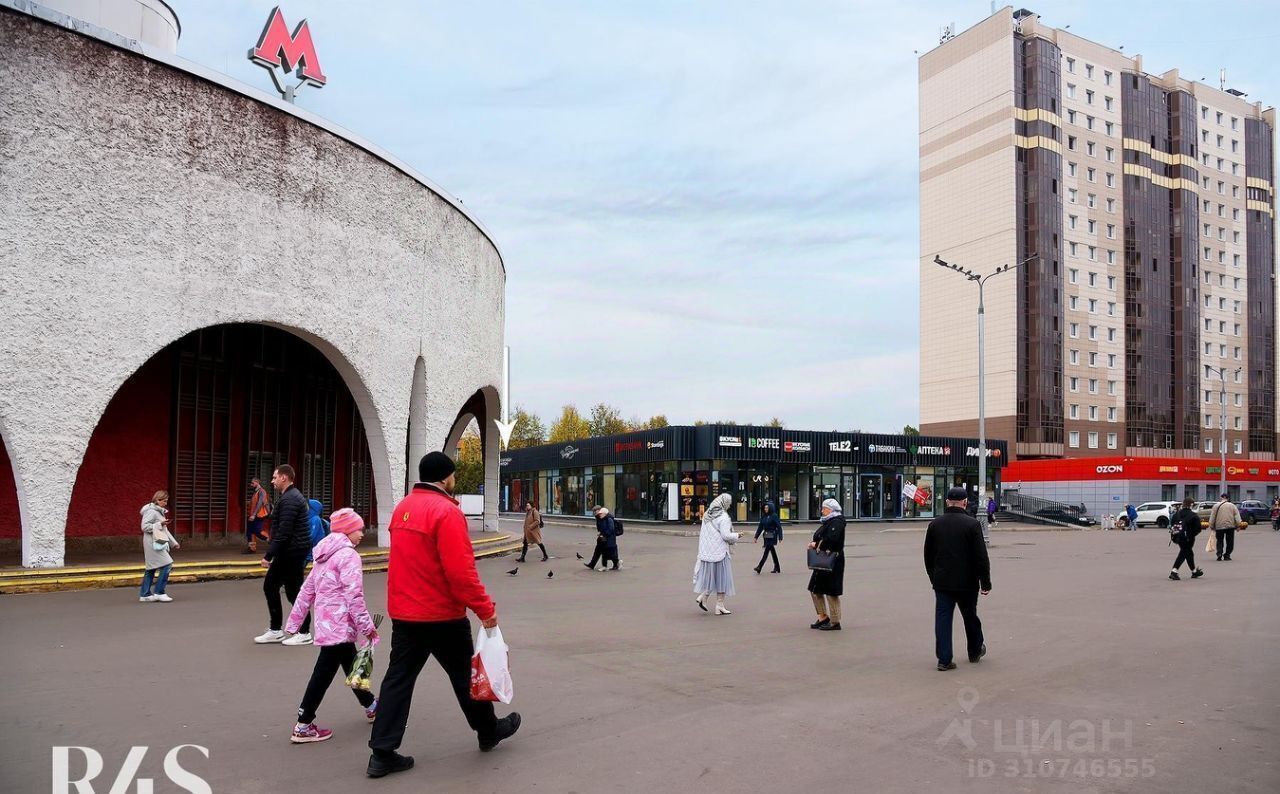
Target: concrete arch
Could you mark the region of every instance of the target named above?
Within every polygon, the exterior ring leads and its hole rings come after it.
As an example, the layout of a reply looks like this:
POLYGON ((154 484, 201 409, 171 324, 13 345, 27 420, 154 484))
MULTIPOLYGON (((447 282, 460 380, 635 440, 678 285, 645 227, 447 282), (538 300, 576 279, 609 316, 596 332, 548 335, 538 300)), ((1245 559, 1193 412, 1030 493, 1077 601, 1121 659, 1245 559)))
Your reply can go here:
POLYGON ((500 478, 500 436, 493 422, 500 417, 500 397, 498 389, 490 384, 482 387, 469 397, 460 410, 446 438, 444 449, 448 454, 456 456, 457 445, 471 420, 475 418, 480 430, 484 467, 484 516, 483 523, 485 531, 498 531, 498 493, 500 478))
POLYGON ((428 443, 428 407, 426 383, 426 361, 420 354, 415 361, 410 397, 405 455, 405 492, 412 488, 417 478, 417 466, 422 457, 430 451, 428 443))
MULTIPOLYGON (((88 432, 76 436, 63 451, 64 456, 76 455, 76 461, 70 492, 74 494, 91 439, 106 416, 111 402, 141 370, 172 345, 193 333, 222 327, 257 326, 279 330, 304 342, 320 354, 333 368, 350 394, 361 420, 372 466, 373 486, 378 513, 375 523, 384 528, 398 495, 393 488, 392 462, 389 455, 383 417, 379 415, 374 398, 363 377, 348 355, 336 345, 312 331, 272 321, 245 321, 207 324, 182 329, 171 338, 157 337, 133 348, 126 367, 120 366, 109 379, 102 379, 95 390, 97 398, 89 408, 91 421, 88 432)), ((54 509, 42 511, 38 516, 23 515, 23 564, 38 568, 64 564, 66 548, 66 532, 72 501, 65 492, 54 509), (59 526, 55 541, 52 525, 55 521, 59 526)))

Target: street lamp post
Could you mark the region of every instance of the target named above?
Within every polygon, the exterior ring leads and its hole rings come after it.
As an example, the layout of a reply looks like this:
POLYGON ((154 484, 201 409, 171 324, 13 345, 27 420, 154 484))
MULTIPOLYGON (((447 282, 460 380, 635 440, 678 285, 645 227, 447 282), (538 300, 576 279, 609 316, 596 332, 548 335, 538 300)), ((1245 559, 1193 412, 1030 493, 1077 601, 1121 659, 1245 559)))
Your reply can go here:
MULTIPOLYGON (((1216 371, 1221 377, 1220 402, 1220 490, 1219 497, 1227 492, 1226 449, 1227 445, 1226 430, 1226 372, 1224 368, 1214 367, 1206 364, 1206 370, 1212 372, 1216 371)), ((1240 367, 1234 371, 1237 376, 1242 371, 1240 367)))
MULTIPOLYGON (((935 255, 934 263, 953 270, 963 275, 969 281, 974 282, 978 285, 979 299, 977 315, 978 323, 978 415, 979 455, 978 494, 985 494, 987 451, 985 440, 985 383, 984 288, 986 281, 994 276, 1016 269, 1036 258, 1037 254, 1033 254, 1013 265, 1006 264, 984 276, 962 267, 942 260, 939 255, 935 255)), ((977 513, 983 536, 985 542, 989 544, 989 530, 985 505, 979 504, 977 513)))

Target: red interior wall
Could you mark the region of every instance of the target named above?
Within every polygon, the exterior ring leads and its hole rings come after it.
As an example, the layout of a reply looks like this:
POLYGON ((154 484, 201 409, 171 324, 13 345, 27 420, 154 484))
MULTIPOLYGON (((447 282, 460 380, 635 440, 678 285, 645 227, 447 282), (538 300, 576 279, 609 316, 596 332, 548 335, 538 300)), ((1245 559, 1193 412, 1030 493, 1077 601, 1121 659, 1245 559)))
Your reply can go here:
POLYGON ((21 526, 18 501, 15 482, 10 461, 4 444, 0 441, 0 539, 21 539, 21 526))
POLYGON ((170 416, 173 385, 172 356, 166 351, 151 359, 123 385, 111 401, 91 438, 71 496, 66 533, 67 537, 92 537, 129 535, 139 532, 139 511, 154 495, 155 491, 168 488, 170 479, 170 416))

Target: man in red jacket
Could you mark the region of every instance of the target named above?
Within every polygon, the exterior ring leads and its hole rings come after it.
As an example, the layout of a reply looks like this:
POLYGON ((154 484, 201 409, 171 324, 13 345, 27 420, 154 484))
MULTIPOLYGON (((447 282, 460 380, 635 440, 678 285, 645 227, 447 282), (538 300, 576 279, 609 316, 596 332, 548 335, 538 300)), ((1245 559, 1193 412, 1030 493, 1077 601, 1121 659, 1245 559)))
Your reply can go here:
POLYGON ((389 527, 391 534, 387 609, 393 625, 392 644, 387 671, 383 680, 369 745, 373 752, 367 766, 368 777, 378 777, 412 768, 414 758, 396 753, 405 733, 415 682, 429 656, 434 655, 447 674, 470 727, 477 733, 480 751, 488 752, 517 731, 522 720, 517 711, 497 720, 493 704, 470 699, 471 656, 475 653, 466 609, 475 613, 487 630, 497 626, 496 609, 479 578, 466 520, 452 494, 455 484, 455 464, 450 457, 439 451, 426 454, 419 463, 419 482, 395 508, 389 527))

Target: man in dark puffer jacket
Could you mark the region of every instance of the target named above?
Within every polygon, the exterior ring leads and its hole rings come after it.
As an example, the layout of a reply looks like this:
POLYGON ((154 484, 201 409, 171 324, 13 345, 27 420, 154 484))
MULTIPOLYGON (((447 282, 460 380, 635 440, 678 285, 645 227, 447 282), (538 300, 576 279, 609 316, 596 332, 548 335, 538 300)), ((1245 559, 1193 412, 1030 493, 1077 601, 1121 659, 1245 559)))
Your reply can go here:
POLYGON ((270 621, 268 630, 253 640, 260 644, 281 642, 287 645, 311 645, 310 615, 304 620, 299 633, 286 639, 282 630, 283 616, 279 592, 282 585, 290 604, 294 602, 304 581, 307 556, 311 549, 308 500, 295 485, 296 473, 290 465, 280 465, 272 476, 272 484, 280 494, 271 518, 271 543, 261 564, 268 569, 263 586, 268 608, 270 621))

